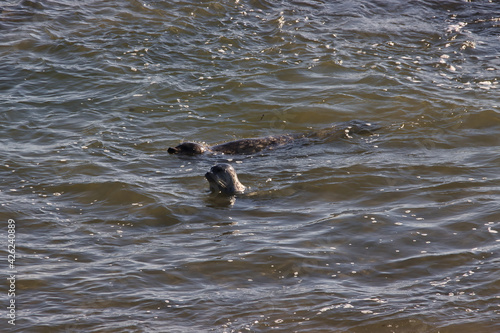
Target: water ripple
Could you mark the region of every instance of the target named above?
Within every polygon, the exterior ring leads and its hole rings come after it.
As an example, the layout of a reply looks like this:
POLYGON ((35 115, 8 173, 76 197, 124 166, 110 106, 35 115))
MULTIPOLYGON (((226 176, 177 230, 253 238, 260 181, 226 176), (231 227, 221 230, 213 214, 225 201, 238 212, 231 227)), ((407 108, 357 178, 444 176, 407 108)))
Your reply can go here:
POLYGON ((23 0, 3 2, 0 11, 0 123, 2 148, 0 199, 1 221, 16 220, 16 327, 22 331, 151 332, 215 331, 220 332, 284 330, 365 332, 392 331, 493 332, 497 328, 496 285, 499 223, 498 204, 498 69, 498 8, 494 2, 310 1, 117 1, 23 0), (356 135, 349 139, 336 137, 318 142, 300 142, 248 156, 171 156, 166 149, 183 141, 218 143, 240 138, 312 131, 357 118, 382 127, 373 135, 356 135), (249 193, 229 200, 211 197, 204 174, 214 163, 232 163, 249 193))

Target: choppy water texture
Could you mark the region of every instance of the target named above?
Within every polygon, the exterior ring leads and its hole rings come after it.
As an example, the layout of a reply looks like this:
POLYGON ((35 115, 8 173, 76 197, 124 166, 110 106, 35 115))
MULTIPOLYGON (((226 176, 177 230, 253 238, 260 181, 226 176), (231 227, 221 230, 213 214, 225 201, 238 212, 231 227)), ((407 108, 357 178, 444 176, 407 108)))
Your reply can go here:
POLYGON ((16 220, 16 326, 7 324, 8 282, 2 283, 1 331, 36 332, 499 332, 500 143, 499 79, 500 61, 500 4, 496 1, 342 1, 288 0, 174 1, 35 0, 1 2, 0 22, 1 232, 2 272, 7 275, 7 220, 16 220), (182 157, 169 155, 166 149, 186 139, 215 144, 237 138, 303 132, 358 118, 381 125, 376 134, 309 145, 294 144, 249 156, 212 156, 182 157), (210 196, 204 174, 216 162, 231 162, 250 191, 232 203, 210 196))

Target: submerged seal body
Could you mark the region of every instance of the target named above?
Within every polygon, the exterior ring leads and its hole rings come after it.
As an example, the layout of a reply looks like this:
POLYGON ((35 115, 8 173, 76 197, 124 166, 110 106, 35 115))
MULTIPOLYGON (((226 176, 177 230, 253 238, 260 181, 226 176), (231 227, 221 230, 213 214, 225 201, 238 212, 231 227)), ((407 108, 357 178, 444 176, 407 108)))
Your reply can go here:
POLYGON ((274 146, 279 146, 285 144, 294 140, 297 137, 293 135, 283 135, 279 136, 273 136, 258 138, 241 139, 224 143, 218 145, 210 146, 204 144, 192 142, 184 142, 175 147, 170 147, 167 151, 171 154, 197 155, 207 152, 226 154, 234 155, 241 154, 253 154, 274 146))
POLYGON ((239 180, 237 176, 236 172, 230 164, 222 163, 216 165, 212 167, 210 171, 205 174, 205 178, 208 180, 210 186, 210 190, 215 193, 220 193, 224 195, 231 196, 238 194, 243 194, 246 188, 239 180))
POLYGON ((175 147, 168 148, 168 153, 172 154, 195 155, 202 154, 208 152, 233 155, 246 154, 251 154, 259 152, 266 149, 284 145, 299 139, 314 140, 319 140, 331 137, 337 136, 345 138, 350 138, 352 134, 371 134, 380 127, 365 122, 355 121, 346 123, 316 131, 300 134, 289 134, 256 138, 241 139, 212 146, 194 142, 184 142, 175 147))

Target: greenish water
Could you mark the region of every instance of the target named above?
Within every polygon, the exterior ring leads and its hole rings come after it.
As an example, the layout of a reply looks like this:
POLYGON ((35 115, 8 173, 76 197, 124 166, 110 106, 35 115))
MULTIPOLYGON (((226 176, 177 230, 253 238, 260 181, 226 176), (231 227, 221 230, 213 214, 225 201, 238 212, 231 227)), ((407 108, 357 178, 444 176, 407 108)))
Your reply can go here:
POLYGON ((3 1, 0 6, 0 143, 2 148, 0 198, 2 273, 0 329, 7 332, 495 332, 500 330, 499 314, 500 146, 499 132, 500 4, 487 1, 291 1, 250 0, 212 1, 50 0, 44 1, 3 1), (185 140, 214 144, 241 138, 304 132, 355 119, 379 124, 382 128, 370 136, 361 135, 309 145, 294 144, 253 155, 181 157, 167 154, 167 148, 185 140), (210 195, 204 174, 218 162, 231 163, 250 190, 230 203, 210 195), (9 219, 15 221, 15 262, 8 261, 13 244, 9 219), (9 296, 11 274, 15 276, 15 296, 9 296), (7 308, 13 299, 16 307, 13 312, 7 308))

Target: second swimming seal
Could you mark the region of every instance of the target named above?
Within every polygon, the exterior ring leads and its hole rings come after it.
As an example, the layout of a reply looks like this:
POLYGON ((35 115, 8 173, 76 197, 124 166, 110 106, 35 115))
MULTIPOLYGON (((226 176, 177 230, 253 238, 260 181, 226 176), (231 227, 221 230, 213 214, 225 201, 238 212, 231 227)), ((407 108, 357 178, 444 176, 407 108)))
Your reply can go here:
POLYGON ((172 154, 193 155, 203 154, 207 152, 232 155, 245 154, 253 154, 266 149, 270 149, 303 139, 301 143, 319 141, 323 140, 330 137, 351 138, 351 134, 374 134, 372 133, 381 127, 379 126, 356 120, 336 125, 317 131, 312 131, 307 133, 295 134, 288 134, 256 138, 241 139, 211 146, 205 144, 193 142, 184 142, 174 147, 168 148, 168 153, 172 154))

